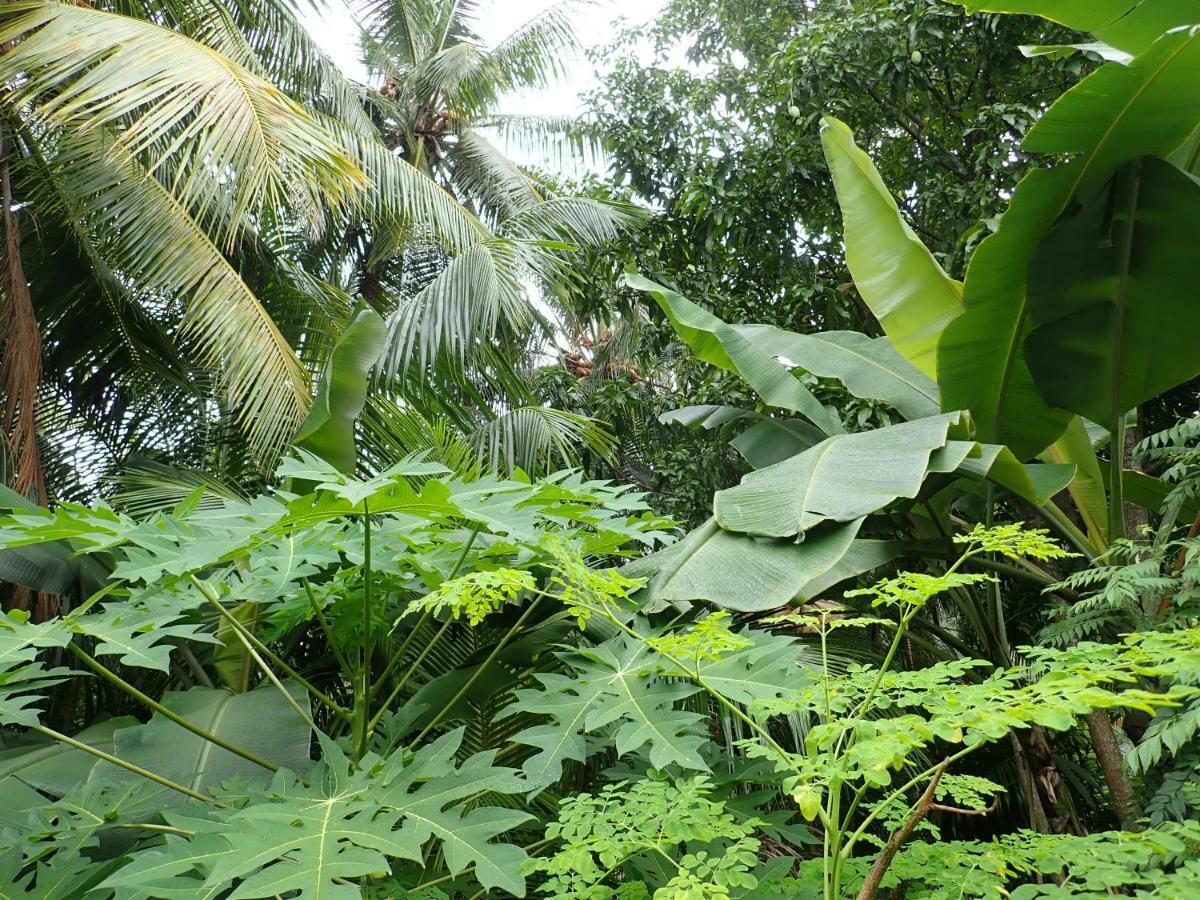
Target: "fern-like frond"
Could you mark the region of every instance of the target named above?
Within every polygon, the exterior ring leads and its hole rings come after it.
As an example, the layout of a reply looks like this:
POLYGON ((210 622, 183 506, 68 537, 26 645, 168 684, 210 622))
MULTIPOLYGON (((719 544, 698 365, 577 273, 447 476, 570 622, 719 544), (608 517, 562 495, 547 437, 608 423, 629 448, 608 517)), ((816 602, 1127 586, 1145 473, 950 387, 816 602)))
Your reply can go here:
POLYGON ((495 45, 490 54, 494 67, 503 79, 507 90, 542 86, 563 73, 565 58, 579 50, 581 46, 576 26, 577 13, 583 8, 595 5, 589 0, 560 0, 526 21, 495 45))
POLYGON ((17 2, 0 6, 0 42, 13 45, 0 59, 0 78, 16 85, 13 100, 41 125, 88 132, 108 126, 119 130, 121 147, 168 183, 178 203, 196 217, 217 222, 220 242, 228 246, 245 225, 246 214, 258 208, 296 207, 314 216, 320 208, 344 204, 365 185, 365 177, 335 140, 311 115, 278 88, 207 45, 154 23, 85 6, 48 2, 17 2))
POLYGON ((94 234, 98 252, 136 298, 146 303, 181 302, 185 310, 181 336, 195 346, 201 363, 219 373, 241 428, 263 458, 272 456, 293 435, 311 402, 307 375, 273 321, 219 249, 165 186, 138 162, 123 143, 106 139, 103 133, 95 130, 62 140, 52 164, 60 173, 65 189, 77 199, 84 221, 77 227, 94 234))
POLYGON ((616 447, 616 439, 602 424, 592 418, 547 407, 528 406, 504 412, 478 430, 474 438, 475 448, 489 463, 493 470, 509 472, 518 467, 531 472, 555 459, 568 466, 578 464, 581 451, 586 449, 605 459, 611 459, 616 447))

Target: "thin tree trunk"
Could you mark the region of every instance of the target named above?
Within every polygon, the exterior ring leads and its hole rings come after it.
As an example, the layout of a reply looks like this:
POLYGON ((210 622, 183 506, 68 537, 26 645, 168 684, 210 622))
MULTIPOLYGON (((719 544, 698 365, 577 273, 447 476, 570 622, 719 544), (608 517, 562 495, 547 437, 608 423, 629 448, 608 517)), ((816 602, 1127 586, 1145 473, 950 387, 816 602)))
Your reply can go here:
POLYGON ((1110 793, 1119 822, 1125 822, 1130 816, 1133 810, 1133 793, 1125 773, 1122 753, 1114 735, 1114 726, 1107 711, 1099 708, 1088 715, 1087 722, 1098 761, 1110 793))
POLYGON ((47 496, 38 443, 35 413, 36 394, 42 372, 42 351, 40 335, 22 262, 19 226, 13 204, 8 153, 10 146, 4 135, 0 133, 0 193, 3 202, 4 240, 3 310, 0 316, 0 345, 3 353, 0 368, 5 394, 2 424, 14 462, 12 488, 43 506, 47 503, 47 496))
POLYGON ((1034 832, 1047 833, 1051 831, 1049 818, 1042 801, 1036 775, 1021 740, 1015 732, 1010 732, 1009 737, 1013 748, 1018 776, 1024 796, 1029 816, 1029 826, 1034 832))
POLYGON ((896 854, 933 807, 936 789, 948 765, 948 760, 942 762, 935 771, 926 789, 918 801, 908 819, 891 837, 872 865, 862 887, 857 896, 857 900, 873 900, 886 873, 896 854))
MULTIPOLYGON (((3 386, 4 400, 0 413, 0 425, 12 463, 10 482, 14 490, 45 507, 48 499, 38 443, 35 408, 37 391, 42 372, 42 349, 39 329, 22 263, 20 232, 12 194, 9 154, 11 146, 0 124, 0 200, 3 204, 4 245, 2 287, 0 291, 0 382, 3 386)), ((26 610, 35 605, 33 593, 27 588, 16 585, 9 596, 9 606, 26 610)), ((35 619, 42 620, 53 614, 56 598, 38 593, 36 600, 35 619)))
MULTIPOLYGON (((1107 711, 1099 708, 1088 715, 1087 722, 1097 759, 1110 794, 1118 820, 1124 823, 1130 816, 1134 807, 1133 793, 1124 766, 1123 755, 1114 733, 1114 725, 1107 711)), ((1133 450, 1139 440, 1141 431, 1140 412, 1135 427, 1125 429, 1123 433, 1123 443, 1121 447, 1110 447, 1110 454, 1121 453, 1124 468, 1135 469, 1133 450)), ((1128 535, 1138 539, 1140 527, 1148 522, 1147 512, 1135 504, 1126 501, 1122 509, 1128 535)))

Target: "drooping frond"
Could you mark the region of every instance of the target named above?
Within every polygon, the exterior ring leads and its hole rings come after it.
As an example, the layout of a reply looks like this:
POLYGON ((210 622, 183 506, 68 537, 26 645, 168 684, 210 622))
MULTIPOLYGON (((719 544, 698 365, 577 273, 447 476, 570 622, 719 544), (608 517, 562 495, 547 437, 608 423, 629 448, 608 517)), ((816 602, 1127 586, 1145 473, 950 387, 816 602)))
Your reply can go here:
POLYGON ((108 480, 115 489, 108 497, 109 502, 117 509, 135 518, 145 518, 156 513, 166 513, 196 492, 201 491, 196 508, 220 508, 225 500, 245 500, 242 494, 234 487, 204 471, 187 467, 167 465, 149 460, 133 462, 108 480))
POLYGON ((491 212, 494 219, 504 220, 543 201, 545 197, 541 186, 476 130, 470 129, 460 134, 453 153, 453 173, 456 187, 470 196, 475 197, 491 212))
POLYGON ((401 306, 389 321, 389 339, 381 367, 388 377, 401 376, 415 369, 419 372, 440 357, 460 367, 496 341, 500 326, 515 334, 544 319, 531 303, 524 285, 531 277, 549 283, 562 276, 572 248, 600 244, 615 237, 638 221, 635 209, 576 197, 537 203, 508 219, 504 226, 505 236, 486 239, 452 259, 430 284, 401 306))
POLYGON ((91 233, 99 254, 138 299, 150 303, 177 301, 184 305, 182 338, 194 342, 201 363, 219 373, 240 426, 263 459, 273 456, 294 433, 310 405, 308 379, 290 347, 260 303, 221 252, 166 188, 131 156, 124 144, 104 138, 103 132, 95 131, 62 140, 54 163, 66 191, 77 200, 83 220, 78 227, 91 233))
POLYGON ((294 207, 310 212, 344 203, 364 186, 365 178, 346 153, 313 117, 276 87, 204 44, 154 23, 86 7, 48 2, 19 2, 0 6, 0 43, 15 43, 0 59, 0 79, 13 83, 15 103, 26 104, 31 118, 43 126, 87 131, 109 126, 119 129, 122 148, 165 179, 179 203, 196 217, 217 221, 221 238, 228 244, 244 226, 245 213, 261 207, 294 207))
POLYGON ((562 197, 548 200, 525 209, 504 221, 502 234, 518 239, 541 241, 563 241, 582 247, 597 246, 618 237, 645 219, 645 213, 640 208, 629 204, 601 201, 583 197, 562 197))
POLYGON ((325 123, 356 165, 366 174, 371 186, 356 198, 362 213, 377 227, 405 229, 409 225, 418 225, 436 243, 453 251, 461 251, 473 246, 488 235, 488 230, 480 221, 419 170, 378 141, 356 133, 343 125, 331 121, 325 123))
POLYGON ((527 157, 539 159, 545 165, 552 164, 560 170, 579 164, 599 164, 603 158, 603 145, 598 134, 580 118, 572 116, 492 113, 472 120, 472 128, 496 134, 505 148, 511 147, 527 157))
POLYGON ((389 377, 395 377, 415 365, 422 368, 444 353, 461 364, 484 342, 493 342, 498 324, 503 321, 520 330, 532 320, 532 312, 525 298, 520 280, 522 248, 515 242, 494 238, 481 242, 453 259, 429 285, 399 309, 389 322, 388 346, 382 361, 382 367, 389 377))
POLYGON ((549 460, 557 460, 566 465, 578 465, 581 449, 585 448, 606 459, 611 457, 616 447, 616 440, 603 424, 592 418, 548 407, 528 406, 501 413, 492 421, 481 427, 473 438, 476 448, 488 461, 492 469, 509 472, 518 467, 528 471, 535 471, 549 460))
POLYGON ((329 116, 366 135, 374 133, 374 127, 364 107, 365 91, 350 81, 313 39, 311 33, 297 18, 294 4, 286 0, 259 0, 229 4, 215 0, 182 3, 172 0, 167 3, 145 3, 149 13, 169 14, 173 25, 279 87, 304 106, 329 116))
POLYGON ((574 19, 580 10, 594 4, 589 0, 561 0, 524 23, 497 44, 489 54, 506 90, 529 87, 541 87, 562 73, 565 58, 581 48, 574 19))
POLYGON ((359 420, 359 454, 372 470, 381 470, 415 453, 426 452, 428 460, 440 463, 467 480, 478 478, 486 469, 486 463, 469 440, 456 431, 448 420, 442 417, 428 418, 416 409, 402 407, 390 398, 380 393, 372 393, 359 420))

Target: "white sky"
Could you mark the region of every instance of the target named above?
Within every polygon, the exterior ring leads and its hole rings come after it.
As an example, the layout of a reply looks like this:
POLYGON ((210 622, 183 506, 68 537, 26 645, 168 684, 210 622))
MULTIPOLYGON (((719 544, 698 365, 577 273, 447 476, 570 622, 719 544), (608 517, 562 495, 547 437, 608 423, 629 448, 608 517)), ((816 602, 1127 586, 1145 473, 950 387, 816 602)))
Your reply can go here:
MULTIPOLYGON (((358 59, 357 42, 357 26, 345 0, 324 0, 329 10, 319 14, 306 5, 301 5, 305 22, 317 42, 350 77, 363 81, 366 74, 358 59)), ((631 24, 642 24, 660 12, 665 0, 597 0, 591 8, 582 8, 577 17, 578 33, 587 48, 606 44, 615 36, 618 19, 631 24)), ((595 74, 589 61, 581 58, 559 85, 532 95, 514 96, 504 103, 501 111, 508 113, 533 113, 547 115, 571 115, 580 112, 580 96, 596 86, 595 74)), ((479 16, 479 32, 488 44, 497 42, 530 18, 554 4, 555 0, 483 0, 479 16)))

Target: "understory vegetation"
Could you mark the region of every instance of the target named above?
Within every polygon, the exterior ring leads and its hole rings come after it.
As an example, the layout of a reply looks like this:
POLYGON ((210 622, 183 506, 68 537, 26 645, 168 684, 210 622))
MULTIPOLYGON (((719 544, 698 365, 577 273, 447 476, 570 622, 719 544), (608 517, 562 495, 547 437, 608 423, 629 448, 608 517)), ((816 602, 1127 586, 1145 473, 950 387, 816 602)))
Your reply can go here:
POLYGON ((506 114, 513 94, 542 90, 579 65, 578 2, 553 3, 496 42, 475 2, 370 0, 355 4, 367 83, 351 81, 314 43, 290 0, 65 3, 0 2, 0 175, 4 239, 0 311, 0 897, 51 900, 622 898, 632 900, 1200 897, 1200 329, 1194 237, 1200 217, 1200 6, 1193 0, 675 0, 592 55, 601 75, 581 117, 506 114))

